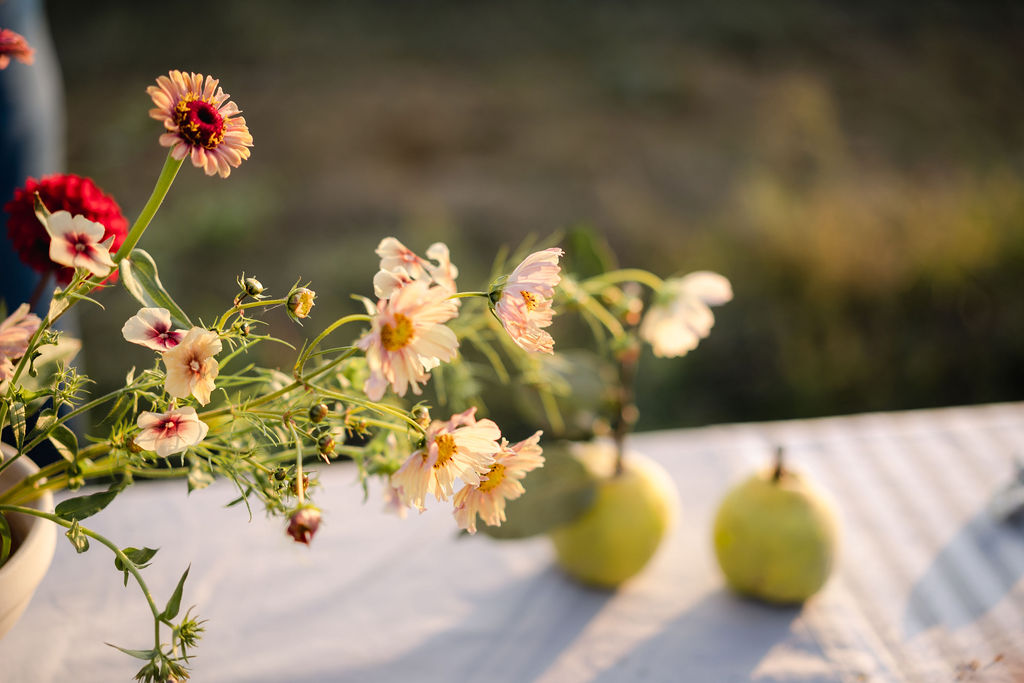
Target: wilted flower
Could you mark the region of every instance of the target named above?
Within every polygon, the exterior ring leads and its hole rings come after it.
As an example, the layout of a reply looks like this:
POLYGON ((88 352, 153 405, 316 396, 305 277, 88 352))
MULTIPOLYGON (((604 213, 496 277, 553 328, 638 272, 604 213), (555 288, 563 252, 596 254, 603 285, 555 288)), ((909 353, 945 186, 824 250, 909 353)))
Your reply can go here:
POLYGON ((116 265, 110 256, 109 245, 101 242, 105 232, 104 226, 81 215, 72 216, 68 211, 57 211, 49 215, 46 222, 46 228, 51 238, 49 250, 50 259, 56 263, 74 268, 84 268, 97 277, 105 277, 116 265))
MULTIPOLYGON (((107 195, 88 178, 70 174, 57 174, 44 177, 38 181, 29 177, 24 187, 15 190, 14 197, 3 206, 8 215, 7 232, 12 244, 21 261, 39 273, 56 272, 58 282, 63 285, 70 283, 75 269, 60 266, 50 259, 50 236, 35 214, 35 195, 38 194, 43 205, 51 212, 66 211, 73 215, 81 215, 105 227, 101 242, 111 239, 110 251, 115 252, 123 242, 128 232, 128 223, 114 199, 107 195)), ((110 279, 116 279, 116 272, 110 279)))
POLYGON ((148 86, 147 91, 156 106, 149 113, 151 117, 162 122, 168 132, 160 136, 160 145, 171 148, 171 156, 178 161, 190 156, 194 166, 203 169, 208 176, 217 173, 222 177, 228 177, 232 167, 238 167, 242 161, 249 158, 253 139, 237 106, 219 86, 218 79, 204 75, 173 70, 168 75, 157 77, 157 86, 148 86))
POLYGON ((321 520, 321 514, 319 510, 313 507, 308 506, 300 508, 292 513, 287 529, 287 533, 297 542, 308 545, 317 531, 321 520))
POLYGON ((410 386, 415 394, 421 394, 419 384, 429 381, 429 371, 443 361, 450 361, 457 354, 458 342, 456 335, 443 324, 457 315, 457 310, 443 288, 431 286, 419 279, 396 291, 390 298, 379 300, 372 322, 372 329, 357 341, 355 345, 365 351, 370 375, 363 388, 370 400, 376 401, 382 398, 388 385, 399 395, 404 395, 410 386))
POLYGON ((498 441, 501 437, 500 430, 494 422, 488 419, 476 421, 474 407, 445 421, 434 421, 427 430, 423 447, 413 453, 391 477, 391 485, 397 489, 403 504, 415 506, 421 511, 425 509, 424 500, 427 493, 442 501, 453 495, 455 479, 460 479, 468 485, 478 485, 494 461, 495 454, 501 449, 498 441))
POLYGON ((289 314, 293 319, 302 319, 308 317, 311 309, 314 306, 315 292, 307 288, 302 287, 292 290, 287 301, 287 306, 289 314))
POLYGON ((31 64, 34 59, 34 51, 22 35, 9 29, 0 29, 0 70, 7 68, 12 57, 25 64, 31 64))
POLYGON ((159 456, 164 457, 184 451, 200 442, 207 436, 209 426, 199 418, 193 407, 184 407, 170 410, 164 413, 142 412, 137 419, 137 425, 141 431, 134 439, 134 443, 142 449, 155 452, 159 456))
POLYGON ((487 472, 476 486, 467 485, 454 496, 455 517, 459 527, 465 529, 471 534, 476 532, 476 519, 478 514, 485 523, 491 526, 499 526, 506 518, 505 513, 506 501, 516 499, 526 491, 520 482, 528 472, 543 465, 544 459, 539 442, 542 432, 538 431, 529 438, 510 446, 507 441, 502 440, 502 447, 487 472))
POLYGON ((138 313, 127 321, 122 328, 122 334, 127 341, 138 344, 159 352, 164 352, 178 345, 185 335, 185 330, 172 329, 171 317, 167 308, 141 308, 138 313))
POLYGON ((656 300, 644 318, 639 331, 641 338, 650 343, 656 356, 663 357, 674 357, 681 356, 696 348, 700 340, 707 337, 714 323, 714 317, 709 306, 723 304, 731 300, 733 295, 730 283, 724 276, 708 271, 698 271, 679 278, 666 280, 663 289, 656 296, 656 300))
POLYGON ((504 283, 492 291, 491 295, 495 313, 514 342, 524 350, 553 353, 553 340, 550 334, 540 329, 551 325, 554 312, 551 307, 551 298, 560 279, 558 260, 564 253, 560 248, 551 248, 528 255, 515 269, 504 283))
POLYGON ((34 314, 30 313, 28 304, 22 304, 0 324, 0 385, 13 377, 15 368, 13 361, 20 358, 26 353, 30 339, 39 327, 41 320, 34 314))
POLYGON ((186 398, 192 394, 201 405, 206 405, 215 386, 214 382, 219 372, 218 364, 214 356, 222 350, 222 342, 216 333, 199 327, 192 327, 179 344, 163 354, 163 361, 166 367, 165 389, 174 398, 186 398))

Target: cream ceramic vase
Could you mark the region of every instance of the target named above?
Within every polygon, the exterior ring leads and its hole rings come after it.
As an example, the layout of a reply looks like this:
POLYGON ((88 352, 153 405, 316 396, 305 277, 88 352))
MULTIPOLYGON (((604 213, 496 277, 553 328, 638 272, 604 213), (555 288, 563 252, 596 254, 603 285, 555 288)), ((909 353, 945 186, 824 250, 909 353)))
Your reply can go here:
MULTIPOLYGON (((46 520, 23 514, 13 514, 7 516, 14 535, 16 549, 5 564, 0 567, 0 639, 10 630, 24 611, 53 559, 56 542, 56 525, 46 520)), ((38 471, 38 467, 26 457, 20 457, 0 473, 0 491, 4 491, 20 480, 38 471)), ((26 506, 45 511, 53 511, 53 493, 47 492, 38 498, 26 506)), ((6 444, 0 444, 4 456, 9 457, 11 450, 6 444)))

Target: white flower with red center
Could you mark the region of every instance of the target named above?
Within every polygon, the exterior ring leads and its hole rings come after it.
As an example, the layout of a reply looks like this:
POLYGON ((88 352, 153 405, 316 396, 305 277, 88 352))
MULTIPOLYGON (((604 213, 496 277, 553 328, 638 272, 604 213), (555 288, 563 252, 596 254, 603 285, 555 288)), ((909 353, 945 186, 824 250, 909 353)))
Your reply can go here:
POLYGON ((157 86, 148 86, 147 91, 156 107, 148 111, 151 117, 162 122, 167 132, 160 136, 160 144, 171 149, 171 156, 178 161, 190 156, 194 166, 203 169, 207 175, 218 174, 222 177, 228 177, 232 167, 238 167, 242 161, 249 158, 253 139, 237 106, 219 86, 219 79, 204 75, 171 70, 168 75, 157 77, 157 86))
POLYGON ((554 288, 560 280, 558 260, 564 253, 560 248, 551 248, 528 255, 504 282, 492 291, 492 302, 497 297, 494 307, 494 312, 514 342, 526 351, 552 353, 554 342, 550 334, 541 329, 551 325, 554 312, 551 307, 554 288))
POLYGON ((106 230, 102 224, 91 221, 83 215, 72 215, 66 211, 56 211, 45 218, 45 227, 50 236, 49 257, 53 262, 74 268, 83 268, 95 276, 102 277, 107 276, 115 266, 109 252, 112 236, 105 244, 101 241, 106 230))
POLYGON ((0 324, 0 384, 4 383, 13 377, 15 369, 13 361, 19 359, 26 353, 30 339, 39 327, 41 320, 34 314, 30 313, 28 304, 22 304, 0 324))
POLYGON ((685 276, 666 280, 661 291, 657 293, 655 301, 645 316, 639 330, 640 337, 651 344, 655 355, 661 357, 675 357, 682 356, 696 348, 700 340, 708 336, 714 323, 714 317, 709 306, 724 304, 732 299, 733 293, 729 280, 719 274, 708 271, 698 271, 685 276))
POLYGON ((186 334, 184 330, 173 328, 169 311, 166 308, 141 308, 138 313, 127 321, 122 328, 122 334, 127 341, 138 344, 159 352, 164 352, 178 345, 186 334))
POLYGON ((398 471, 391 475, 390 483, 397 491, 402 503, 407 506, 414 506, 422 512, 426 495, 430 494, 440 501, 446 500, 453 494, 455 481, 460 479, 468 485, 476 486, 487 473, 501 447, 498 442, 501 437, 500 430, 494 422, 488 419, 477 421, 475 417, 475 407, 453 416, 449 421, 434 420, 426 431, 425 445, 410 456, 398 471))
POLYGON ((503 440, 501 449, 488 471, 475 486, 467 485, 454 496, 454 514, 459 527, 472 534, 476 533, 476 519, 478 515, 489 526, 498 526, 506 520, 505 512, 506 501, 518 498, 526 491, 521 482, 528 472, 542 466, 545 460, 539 442, 542 431, 537 431, 534 435, 513 445, 503 440))
POLYGON ((371 330, 356 342, 356 346, 365 351, 370 375, 363 388, 370 401, 381 400, 389 384, 397 395, 404 395, 410 387, 415 394, 421 394, 420 385, 429 380, 429 371, 443 361, 447 362, 455 357, 458 347, 457 337, 444 323, 456 316, 457 310, 445 291, 438 287, 432 287, 420 279, 396 291, 389 299, 379 299, 371 330))
MULTIPOLYGON (((457 293, 456 279, 458 275, 458 268, 451 263, 449 249, 445 244, 438 242, 429 246, 426 252, 426 259, 420 257, 394 237, 387 237, 380 242, 375 252, 381 257, 380 269, 374 278, 374 288, 376 296, 380 298, 388 298, 397 290, 414 281, 421 280, 431 281, 451 294, 457 293)), ((458 300, 454 300, 455 307, 459 305, 458 300)))
POLYGON ((188 407, 169 410, 163 413, 142 412, 136 422, 141 432, 134 438, 134 443, 142 449, 155 452, 158 456, 163 457, 182 452, 199 443, 206 437, 209 428, 207 424, 200 420, 194 408, 188 407))
POLYGON ((192 327, 178 345, 163 353, 162 357, 166 369, 165 390, 174 398, 186 398, 191 395, 202 405, 208 404, 220 368, 215 358, 222 348, 222 342, 216 333, 199 327, 192 327))

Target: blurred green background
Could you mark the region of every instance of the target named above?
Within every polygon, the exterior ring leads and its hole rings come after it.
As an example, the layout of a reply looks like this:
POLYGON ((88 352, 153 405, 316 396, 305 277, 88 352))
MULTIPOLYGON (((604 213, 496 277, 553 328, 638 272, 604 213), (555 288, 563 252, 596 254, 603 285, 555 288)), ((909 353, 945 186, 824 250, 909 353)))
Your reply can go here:
MULTIPOLYGON (((252 158, 223 181, 186 166, 141 246, 158 255, 165 283, 187 310, 209 321, 229 304, 241 270, 282 294, 301 276, 320 294, 313 325, 282 327, 293 342, 357 306, 348 293, 372 294, 376 242, 391 233, 419 252, 436 239, 449 242, 464 290, 484 286, 496 248, 584 222, 609 239, 622 265, 644 267, 663 275, 710 268, 732 279, 736 300, 718 310, 713 335, 686 359, 642 361, 639 429, 970 403, 1024 398, 1024 306, 1019 288, 1024 267, 1024 11, 1010 3, 661 2, 376 3, 184 2, 166 4, 58 0, 48 8, 67 90, 69 171, 92 176, 133 218, 148 196, 165 154, 144 88, 172 67, 214 74, 242 109, 256 141, 252 158)), ((118 382, 128 365, 151 363, 149 353, 113 341, 134 306, 121 294, 103 297, 108 310, 84 319, 88 370, 104 384, 118 382)))

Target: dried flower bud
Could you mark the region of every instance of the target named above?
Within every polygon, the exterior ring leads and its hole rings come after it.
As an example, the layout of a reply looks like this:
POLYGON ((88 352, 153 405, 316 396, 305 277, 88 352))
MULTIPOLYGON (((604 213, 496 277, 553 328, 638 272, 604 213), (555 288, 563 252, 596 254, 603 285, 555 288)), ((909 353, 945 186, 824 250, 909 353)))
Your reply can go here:
POLYGON ((250 277, 244 279, 243 286, 244 284, 244 289, 247 295, 255 297, 263 293, 264 289, 263 286, 257 279, 250 277))
POLYGON ((238 330, 241 336, 248 336, 251 330, 251 326, 249 322, 245 321, 238 325, 238 330))
POLYGON ((300 319, 308 317, 310 311, 314 304, 315 293, 310 289, 302 287, 295 289, 290 293, 287 304, 289 313, 294 319, 300 319))
MULTIPOLYGON (((302 478, 302 491, 304 492, 308 490, 309 482, 309 476, 303 473, 302 478)), ((297 480, 293 479, 291 485, 292 494, 299 495, 299 491, 297 483, 297 480)))
POLYGON ((287 533, 297 542, 309 545, 309 544, 317 530, 321 519, 321 514, 319 510, 313 507, 304 507, 295 511, 291 516, 287 529, 287 533))
POLYGON ((329 412, 329 407, 323 403, 318 403, 311 406, 309 410, 309 420, 314 423, 319 423, 326 417, 329 412))
POLYGON ((273 478, 278 481, 282 481, 287 478, 287 472, 284 468, 278 467, 273 474, 273 478))
POLYGON ((317 443, 318 445, 319 452, 324 455, 329 455, 334 452, 335 442, 334 438, 329 434, 325 434, 319 438, 317 443))

